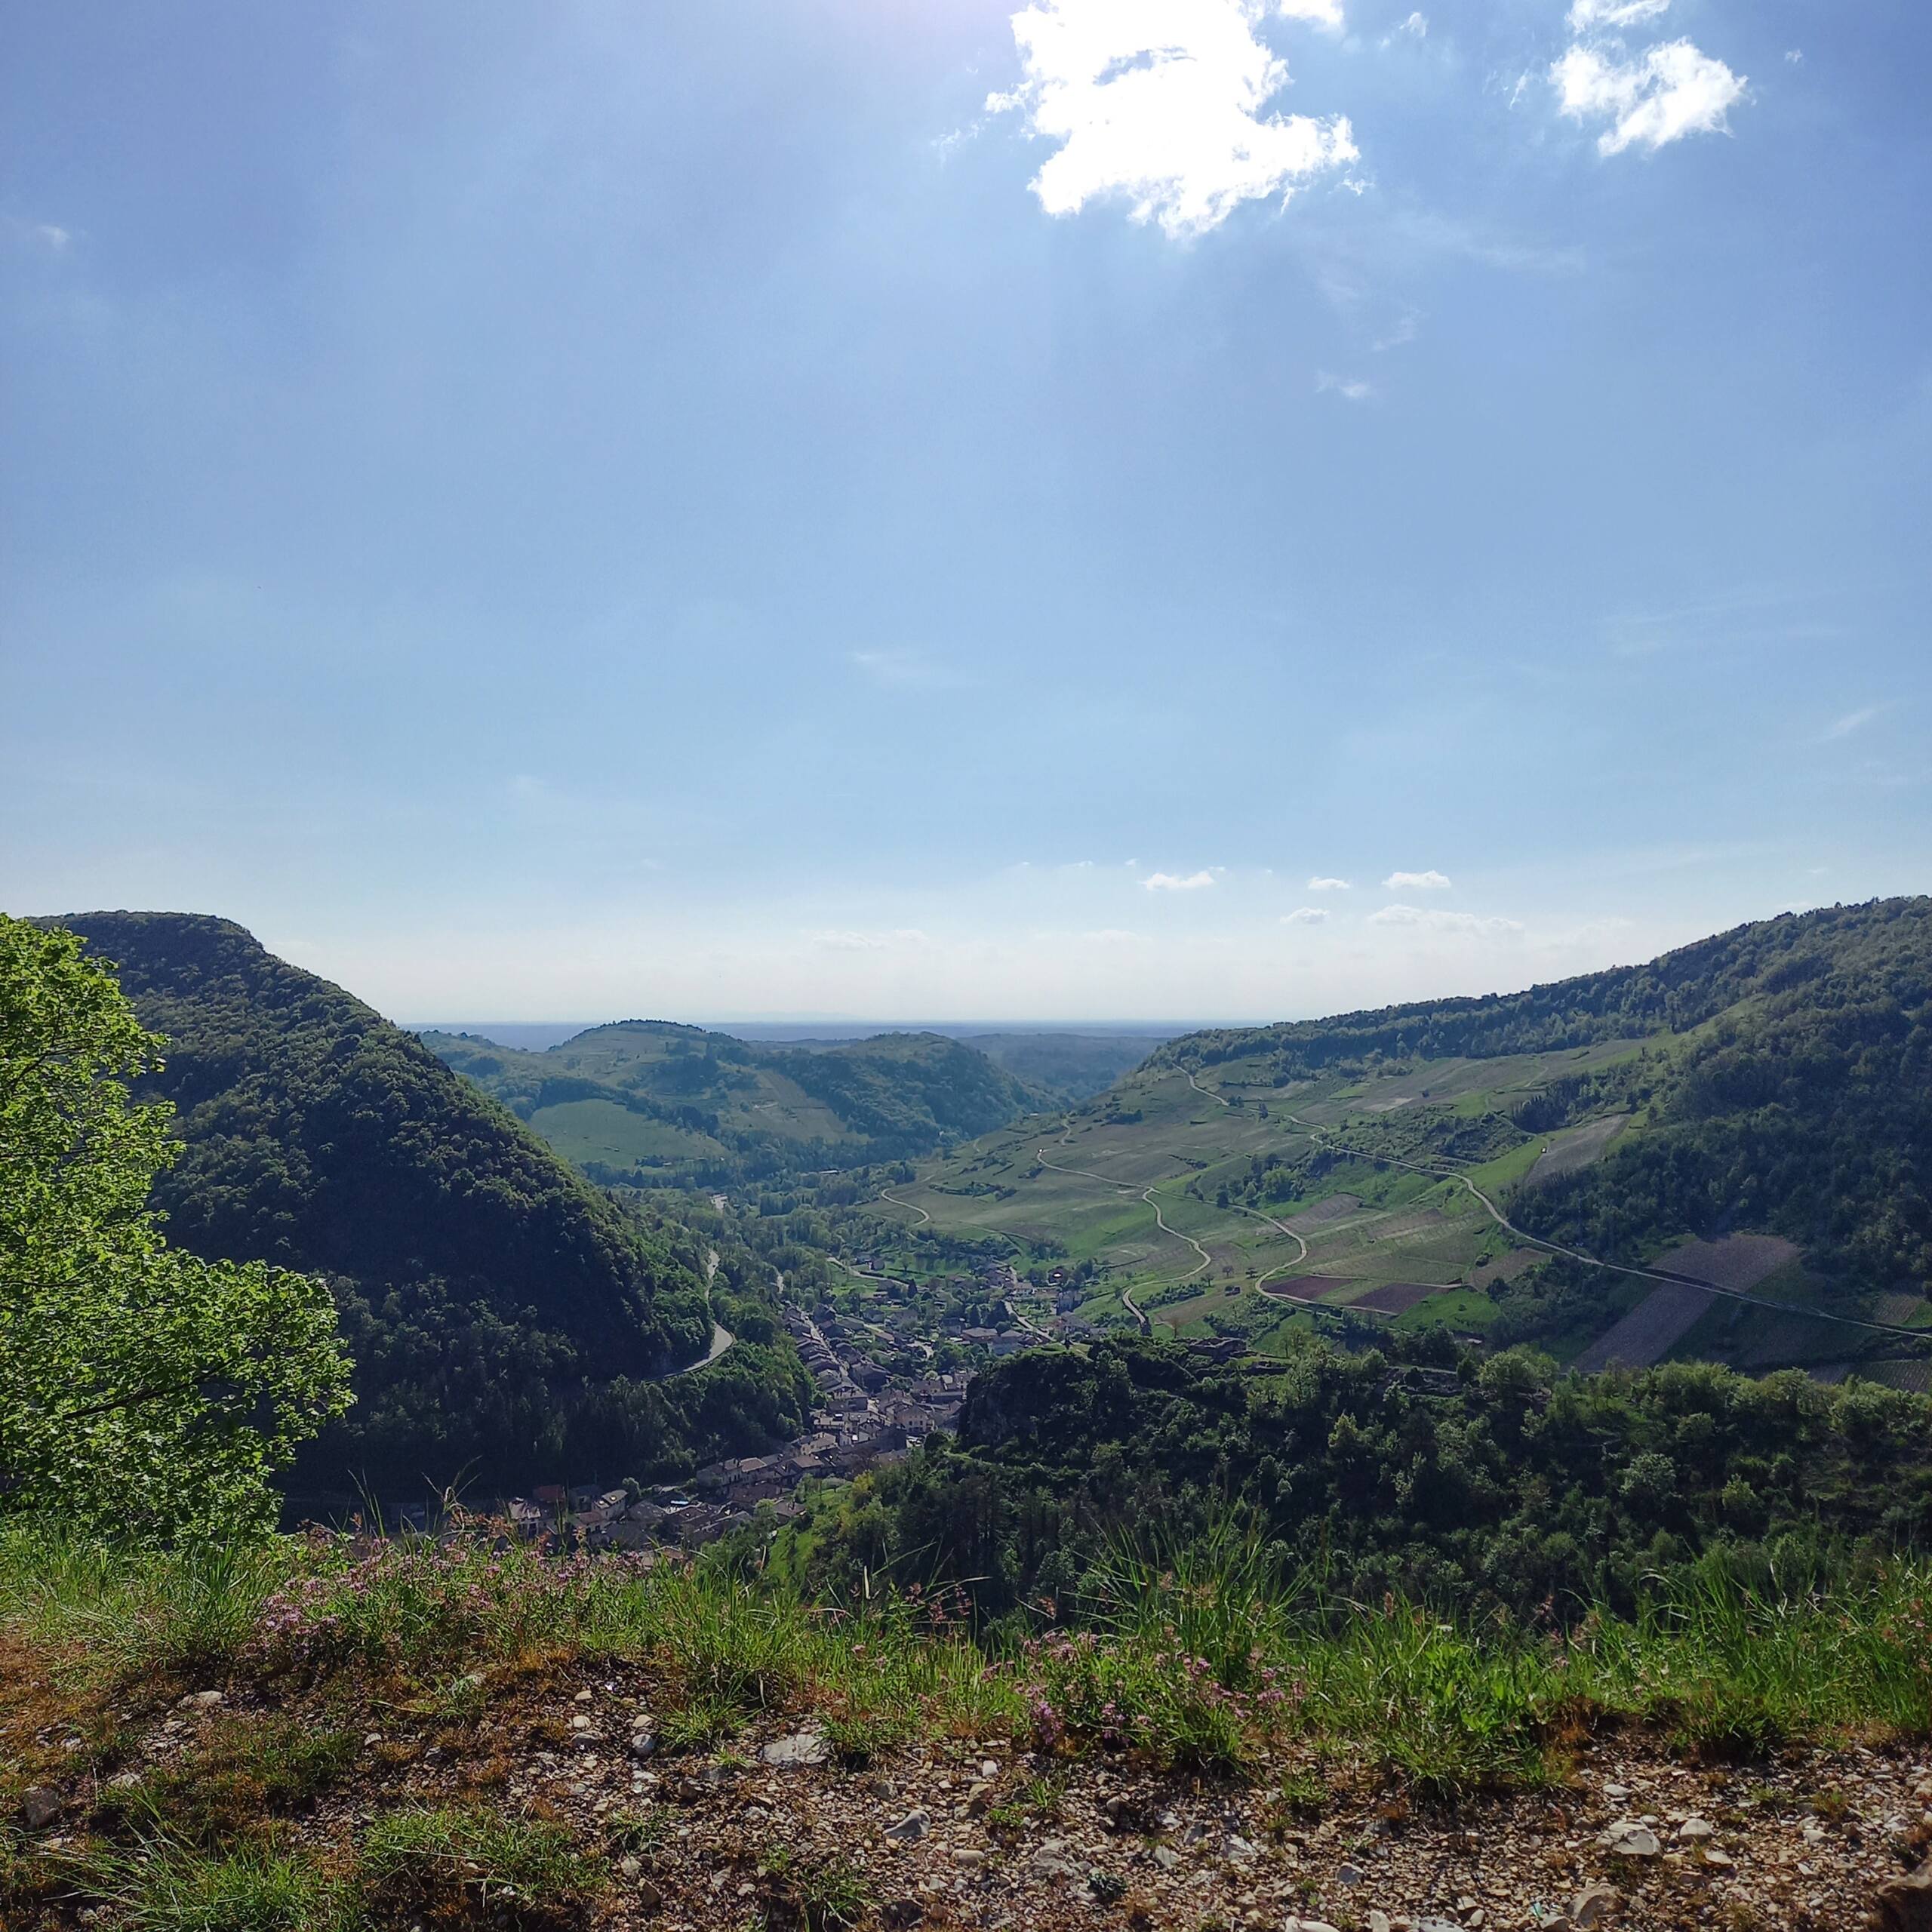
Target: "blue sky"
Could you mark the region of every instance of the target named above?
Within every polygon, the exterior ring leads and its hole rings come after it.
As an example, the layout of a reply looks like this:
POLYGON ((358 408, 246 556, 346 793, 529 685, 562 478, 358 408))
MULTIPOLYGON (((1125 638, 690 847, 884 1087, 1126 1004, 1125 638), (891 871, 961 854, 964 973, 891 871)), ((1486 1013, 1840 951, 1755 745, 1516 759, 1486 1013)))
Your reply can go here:
POLYGON ((0 118, 0 354, 9 373, 0 681, 0 906, 26 912, 125 904, 222 912, 398 1017, 1266 1017, 1555 977, 1792 906, 1932 888, 1928 615, 1932 12, 1903 0, 833 0, 167 6, 8 2, 0 118))

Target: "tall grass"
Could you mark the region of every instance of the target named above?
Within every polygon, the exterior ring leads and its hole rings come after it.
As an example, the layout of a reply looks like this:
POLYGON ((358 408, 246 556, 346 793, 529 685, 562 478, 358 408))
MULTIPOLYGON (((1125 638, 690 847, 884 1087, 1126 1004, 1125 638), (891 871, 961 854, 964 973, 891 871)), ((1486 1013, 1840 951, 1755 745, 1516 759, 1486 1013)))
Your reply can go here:
POLYGON ((1226 1773, 1252 1770, 1291 1746, 1315 1746, 1426 1791, 1537 1781, 1557 1732, 1608 1715, 1658 1721, 1687 1749, 1743 1752, 1792 1738, 1932 1731, 1932 1567, 1902 1564, 1863 1583, 1786 1593, 1717 1575, 1623 1619, 1599 1611, 1566 1630, 1466 1620, 1393 1601, 1362 1606, 1331 1597, 1318 1577, 1283 1571, 1260 1537, 1229 1524, 1194 1543, 1117 1544, 1092 1575, 1077 1626, 1012 1642, 977 1638, 945 1605, 909 1592, 855 1606, 826 1605, 704 1562, 555 1556, 484 1534, 364 1546, 324 1538, 132 1557, 18 1527, 0 1534, 0 1622, 29 1628, 110 1675, 229 1671, 306 1680, 374 1670, 429 1686, 432 1699, 487 1700, 491 1671, 535 1657, 629 1660, 648 1667, 667 1740, 700 1746, 751 1720, 815 1714, 848 1759, 872 1756, 920 1729, 1020 1738, 1049 1756, 1094 1749, 1226 1773))

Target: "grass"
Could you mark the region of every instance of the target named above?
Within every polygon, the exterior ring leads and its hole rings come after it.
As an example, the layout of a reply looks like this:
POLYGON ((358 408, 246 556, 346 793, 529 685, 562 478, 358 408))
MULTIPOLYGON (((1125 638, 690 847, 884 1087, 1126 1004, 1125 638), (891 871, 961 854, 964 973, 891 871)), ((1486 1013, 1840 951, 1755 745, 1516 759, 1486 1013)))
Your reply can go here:
POLYGON ((527 1923, 536 1915, 561 1921, 605 1887, 604 1869, 561 1824, 482 1810, 445 1807, 410 1810, 380 1817, 369 1828, 361 1850, 358 1876, 363 1896, 383 1912, 419 1912, 434 1918, 448 1912, 514 1903, 527 1923))
POLYGON ((871 1902, 870 1888, 862 1871, 841 1858, 805 1860, 782 1845, 768 1851, 759 1866, 764 1922, 770 1932, 786 1932, 786 1927, 802 1927, 805 1932, 843 1932, 860 1922, 871 1902))
MULTIPOLYGON (((615 1850, 653 1842, 662 1820, 613 1816, 594 1845, 537 1815, 504 1817, 485 1806, 380 1810, 358 1839, 300 1850, 306 1813, 360 1774, 349 1730, 376 1715, 460 1750, 524 1697, 540 1726, 571 1687, 622 1669, 643 1690, 665 1749, 714 1750, 745 1728, 817 1718, 845 1767, 883 1760, 923 1736, 1009 1740, 1018 1773, 992 1817, 1017 1829, 1049 1814, 1082 1761, 1137 1761, 1210 1777, 1270 1780, 1291 1812, 1320 1808, 1330 1789, 1366 1782, 1429 1798, 1561 1780, 1570 1743, 1595 1724, 1642 1721, 1682 1754, 1729 1758, 1812 1740, 1923 1739, 1932 1730, 1932 1566, 1900 1564, 1861 1583, 1787 1595, 1717 1579, 1623 1619, 1598 1611, 1566 1626, 1463 1621, 1410 1604, 1340 1602, 1232 1519, 1198 1543, 1119 1544, 1082 1583, 1078 1623, 1026 1638, 965 1629, 943 1604, 908 1592, 857 1607, 815 1604, 789 1586, 734 1577, 721 1564, 557 1557, 481 1537, 364 1547, 328 1540, 285 1540, 217 1561, 208 1552, 124 1556, 16 1525, 0 1533, 0 1669, 58 1680, 75 1713, 162 1710, 186 1683, 219 1678, 229 1702, 198 1723, 189 1749, 102 1803, 71 1797, 66 1853, 0 1834, 0 1920, 54 1881, 112 1909, 114 1924, 173 1932, 340 1931, 413 1917, 545 1925, 588 1909, 615 1850)), ((764 1875, 766 1923, 835 1932, 863 1906, 834 1872, 786 1869, 764 1875)), ((32 1782, 72 1778, 54 1726, 35 1722, 0 1772, 0 1816, 32 1782)))
POLYGON ((213 1855, 162 1837, 142 1843, 131 1850, 96 1850, 66 1861, 66 1877, 112 1915, 113 1924, 129 1932, 359 1932, 365 1921, 353 1889, 316 1859, 299 1852, 246 1844, 213 1855))
POLYGON ((355 1739, 337 1728, 315 1727, 279 1712, 270 1712, 244 1720, 230 1718, 216 1726, 207 1741, 177 1762, 151 1770, 134 1786, 108 1789, 100 1809, 104 1823, 121 1819, 135 1830, 164 1824, 171 1832, 200 1846, 218 1844, 266 1817, 294 1815, 314 1804, 340 1780, 355 1754, 355 1739))

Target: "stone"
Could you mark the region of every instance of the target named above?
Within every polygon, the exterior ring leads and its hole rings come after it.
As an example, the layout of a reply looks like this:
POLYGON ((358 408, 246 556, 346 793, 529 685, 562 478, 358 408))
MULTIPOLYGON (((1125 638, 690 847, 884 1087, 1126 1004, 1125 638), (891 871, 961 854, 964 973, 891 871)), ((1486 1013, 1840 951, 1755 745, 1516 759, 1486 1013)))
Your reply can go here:
POLYGON ((23 1794, 20 1804, 20 1813, 28 1830, 39 1831, 54 1821, 60 1810, 60 1799, 57 1792, 44 1786, 29 1787, 23 1794))
POLYGON ((1371 1909, 1367 1915, 1367 1932, 1392 1932, 1392 1924, 1389 1915, 1378 1909, 1371 1909))
POLYGON ((1245 1866, 1253 1863, 1258 1855, 1257 1847, 1240 1834, 1231 1832, 1226 1836, 1223 1847, 1223 1855, 1229 1863, 1238 1866, 1245 1866))
POLYGON ((660 1747, 660 1740, 654 1732, 647 1730, 635 1732, 629 1739, 628 1748, 630 1755, 640 1760, 649 1758, 655 1755, 660 1747))
POLYGON ((881 1915, 882 1922, 890 1932, 905 1932, 905 1929, 918 1924, 925 1916, 924 1908, 918 1900, 908 1897, 903 1897, 888 1901, 882 1908, 881 1915))
POLYGON ((824 1764, 829 1759, 831 1749, 823 1734, 813 1731, 800 1731, 771 1741, 760 1749, 760 1761, 769 1765, 788 1768, 803 1768, 824 1764))
POLYGON ((1603 1796, 1611 1803, 1621 1803, 1628 1800, 1631 1795, 1630 1788, 1619 1783, 1607 1783, 1602 1788, 1603 1796))
POLYGON ((915 1841, 924 1837, 930 1828, 930 1814, 922 1808, 915 1808, 896 1823, 885 1828, 884 1835, 889 1839, 903 1842, 915 1841))
POLYGON ((1714 1847, 1707 1847, 1703 1852, 1703 1862, 1706 1866, 1721 1869, 1734 1869, 1735 1860, 1726 1853, 1714 1847))
POLYGON ((1626 1818, 1614 1822, 1602 1834, 1599 1841, 1605 1848, 1617 1856, 1641 1859, 1654 1857, 1660 1854, 1662 1846, 1654 1832, 1639 1820, 1626 1818))
POLYGON ((635 1881, 641 1875, 642 1869, 641 1862, 635 1854, 627 1854, 619 1860, 617 1868, 620 1875, 628 1880, 635 1881))
POLYGON ((1337 1869, 1334 1875, 1335 1881, 1339 1884, 1352 1887, 1364 1882, 1366 1875, 1359 1867, 1350 1863, 1346 1863, 1337 1869))
POLYGON ((592 1727, 592 1720, 589 1716, 582 1713, 577 1713, 572 1715, 570 1722, 571 1730, 580 1734, 589 1730, 592 1727))
POLYGON ((983 1780, 973 1784, 969 1789, 966 1801, 968 1814, 978 1816, 989 1808, 996 1793, 996 1788, 992 1782, 983 1780))
POLYGON ((1290 1914, 1284 1922, 1284 1932, 1337 1932, 1337 1929, 1328 1922, 1290 1914))
POLYGON ((633 1895, 640 1909, 647 1914, 654 1914, 663 1909, 664 1897, 661 1887, 648 1877, 638 1880, 633 1895))
POLYGON ((1180 1856, 1171 1847, 1164 1845, 1155 1847, 1153 1856, 1155 1863, 1163 1871, 1170 1872, 1177 1869, 1182 1863, 1180 1856))
POLYGON ((1622 1906, 1621 1894, 1614 1887, 1603 1883, 1592 1883, 1579 1892, 1572 1903, 1569 1912, 1570 1923, 1580 1928, 1594 1927, 1613 1919, 1622 1906))
POLYGON ((981 1759, 979 1766, 979 1777, 985 1780, 996 1780, 999 1774, 999 1767, 997 1761, 989 1758, 981 1759))
POLYGON ((1875 1932, 1932 1932, 1932 1864, 1926 1864, 1906 1875, 1881 1885, 1874 1899, 1870 1924, 1875 1932))
POLYGON ((1709 1839, 1715 1836, 1715 1827, 1707 1820, 1694 1816, 1684 1820, 1677 1829, 1674 1836, 1680 1841, 1695 1842, 1709 1839))
POLYGON ((225 1703, 225 1694, 219 1690, 207 1690, 187 1694, 178 1701, 177 1709, 186 1710, 214 1709, 225 1703))

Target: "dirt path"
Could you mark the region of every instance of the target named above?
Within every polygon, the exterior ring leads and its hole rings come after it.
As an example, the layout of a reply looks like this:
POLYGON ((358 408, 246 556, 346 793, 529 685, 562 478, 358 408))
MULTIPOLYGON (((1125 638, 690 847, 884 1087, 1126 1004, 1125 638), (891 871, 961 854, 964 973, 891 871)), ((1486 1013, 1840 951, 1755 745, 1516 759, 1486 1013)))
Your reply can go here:
POLYGON ((1196 1092, 1217 1102, 1226 1108, 1232 1108, 1232 1103, 1224 1097, 1201 1086, 1191 1069, 1184 1069, 1189 1084, 1196 1092))
POLYGON ((1239 1204, 1232 1204, 1239 1212, 1266 1223, 1296 1242, 1300 1251, 1297 1257, 1281 1267, 1270 1270, 1257 1278, 1256 1287, 1263 1288, 1266 1282, 1308 1260, 1309 1245, 1300 1233, 1277 1218, 1239 1204))
MULTIPOLYGON (((1166 1222, 1152 1186, 1140 1192, 1139 1198, 1152 1208, 1158 1228, 1168 1236, 1189 1246, 1200 1258, 1195 1267, 1179 1279, 1182 1284, 1192 1280, 1213 1266, 1213 1257, 1201 1244, 1166 1222)), ((1132 1195, 1131 1184, 1088 1170, 1075 1169, 1051 1160, 1044 1148, 1035 1147, 1035 1158, 1041 1165, 1057 1172, 1096 1180, 1115 1189, 1120 1195, 1132 1195)), ((1121 1291, 1121 1301, 1144 1334, 1152 1334, 1151 1318, 1134 1300, 1131 1288, 1124 1287, 1121 1291)), ((1064 1145, 1071 1137, 1072 1128, 1069 1125, 1059 1144, 1064 1145)))
POLYGON ((888 1192, 882 1190, 878 1198, 918 1214, 921 1219, 914 1226, 924 1225, 931 1223, 932 1217, 929 1212, 917 1204, 904 1202, 888 1192))

